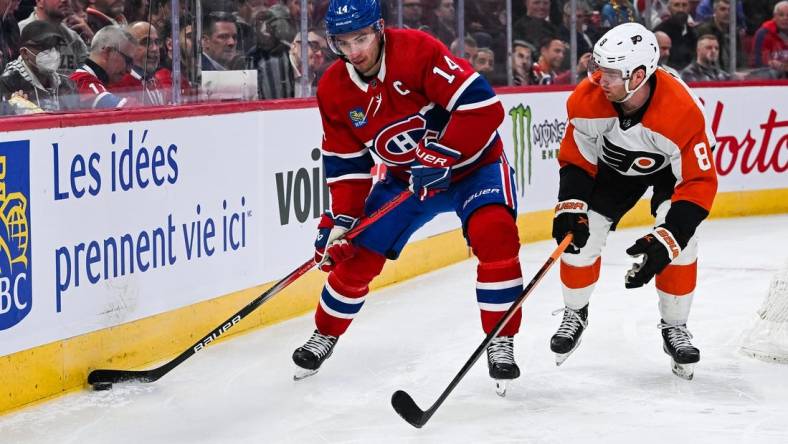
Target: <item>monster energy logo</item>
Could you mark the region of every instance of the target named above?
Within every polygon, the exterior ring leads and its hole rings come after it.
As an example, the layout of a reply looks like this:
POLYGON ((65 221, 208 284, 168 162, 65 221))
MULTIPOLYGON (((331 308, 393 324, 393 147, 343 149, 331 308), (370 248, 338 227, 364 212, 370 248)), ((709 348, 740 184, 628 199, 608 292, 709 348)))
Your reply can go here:
POLYGON ((527 156, 527 184, 531 184, 532 170, 532 148, 531 123, 532 115, 530 106, 524 107, 520 104, 510 109, 509 114, 512 119, 512 129, 514 148, 516 179, 521 196, 524 195, 524 191, 526 182, 525 170, 526 164, 526 154, 527 156))

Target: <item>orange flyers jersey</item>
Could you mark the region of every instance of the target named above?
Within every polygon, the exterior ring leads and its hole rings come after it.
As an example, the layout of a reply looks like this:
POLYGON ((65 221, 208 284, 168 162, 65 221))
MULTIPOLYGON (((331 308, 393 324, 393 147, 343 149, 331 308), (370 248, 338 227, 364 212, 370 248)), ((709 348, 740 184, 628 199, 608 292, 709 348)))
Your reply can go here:
POLYGON ((689 201, 709 212, 716 193, 717 179, 712 153, 716 142, 699 100, 683 82, 660 68, 649 80, 652 89, 650 97, 644 106, 633 115, 623 115, 618 105, 607 100, 601 88, 588 80, 582 81, 568 99, 567 110, 569 123, 561 144, 558 158, 561 166, 574 165, 581 168, 593 178, 600 167, 610 168, 620 175, 631 177, 656 175, 669 168, 676 180, 672 201, 689 201))

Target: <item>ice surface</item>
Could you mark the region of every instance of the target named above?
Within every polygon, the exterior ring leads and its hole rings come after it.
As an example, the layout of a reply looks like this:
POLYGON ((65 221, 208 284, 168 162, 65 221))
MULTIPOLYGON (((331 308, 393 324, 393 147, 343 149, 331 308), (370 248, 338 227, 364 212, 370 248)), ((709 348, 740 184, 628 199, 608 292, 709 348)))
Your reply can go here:
MULTIPOLYGON (((144 385, 116 385, 112 392, 80 392, 0 417, 0 443, 118 444, 159 443, 397 443, 401 442, 472 443, 788 443, 788 367, 756 361, 737 353, 738 335, 748 326, 767 291, 771 275, 785 263, 788 234, 788 215, 766 217, 706 221, 702 227, 698 286, 689 327, 702 354, 693 381, 684 381, 671 374, 669 359, 662 351, 655 289, 624 290, 623 277, 631 261, 622 251, 646 231, 642 228, 612 232, 603 256, 602 276, 590 304, 589 328, 579 349, 560 367, 556 367, 547 342, 561 320, 549 313, 562 305, 556 266, 525 303, 524 328, 516 340, 516 354, 524 375, 510 385, 506 398, 497 397, 483 357, 423 429, 414 429, 397 416, 388 402, 396 389, 407 390, 423 409, 433 402, 483 338, 474 294, 475 260, 470 260, 374 293, 319 374, 294 383, 290 354, 310 336, 313 326, 311 314, 251 333, 203 351, 156 383, 144 385)), ((530 279, 555 245, 553 241, 526 245, 520 250, 526 280, 530 279)))

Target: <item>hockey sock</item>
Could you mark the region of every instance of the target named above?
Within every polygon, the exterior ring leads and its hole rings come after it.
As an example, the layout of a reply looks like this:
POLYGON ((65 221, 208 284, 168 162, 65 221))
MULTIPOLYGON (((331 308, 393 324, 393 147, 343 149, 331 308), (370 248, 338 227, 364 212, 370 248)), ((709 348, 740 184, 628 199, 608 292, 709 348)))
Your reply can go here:
POLYGON ((319 303, 315 315, 315 321, 318 331, 324 335, 339 336, 343 334, 362 307, 369 289, 368 284, 380 273, 385 262, 385 257, 366 248, 359 248, 354 257, 338 264, 334 270, 330 273, 321 294, 319 303))
POLYGON ((596 283, 599 277, 601 265, 601 257, 597 257, 593 264, 585 266, 577 266, 571 265, 562 260, 560 264, 560 275, 565 305, 575 310, 578 310, 587 305, 596 283))
MULTIPOLYGON (((478 257, 476 293, 480 309, 482 325, 485 333, 489 333, 523 290, 522 273, 518 256, 520 244, 516 226, 512 216, 505 207, 498 205, 490 205, 478 209, 469 219, 467 233, 473 252, 478 257)), ((521 310, 518 310, 498 335, 503 336, 512 336, 519 331, 521 320, 521 310)))

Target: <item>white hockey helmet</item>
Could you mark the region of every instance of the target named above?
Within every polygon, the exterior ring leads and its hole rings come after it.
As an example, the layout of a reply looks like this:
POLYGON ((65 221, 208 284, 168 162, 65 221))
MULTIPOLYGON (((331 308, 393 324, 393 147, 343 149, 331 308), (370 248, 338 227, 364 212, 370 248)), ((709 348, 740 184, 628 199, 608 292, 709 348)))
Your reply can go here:
POLYGON ((640 88, 644 85, 657 69, 659 60, 659 47, 654 33, 638 23, 623 23, 606 32, 594 46, 591 61, 589 65, 588 74, 591 81, 596 83, 594 73, 601 68, 620 72, 627 94, 620 102, 626 101, 640 88), (641 67, 645 69, 646 79, 633 89, 629 91, 629 80, 634 71, 641 67))

